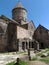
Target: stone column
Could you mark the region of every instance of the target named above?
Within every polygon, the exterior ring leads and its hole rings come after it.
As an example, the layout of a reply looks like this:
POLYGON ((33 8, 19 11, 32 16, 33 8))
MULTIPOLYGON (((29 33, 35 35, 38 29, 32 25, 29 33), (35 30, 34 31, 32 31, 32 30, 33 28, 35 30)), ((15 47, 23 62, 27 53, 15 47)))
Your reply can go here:
POLYGON ((22 51, 22 41, 19 40, 19 51, 22 51))
POLYGON ((32 42, 30 42, 30 48, 32 48, 32 42))
POLYGON ((26 47, 26 41, 25 44, 25 52, 27 50, 26 47))
POLYGON ((27 40, 28 46, 27 46, 29 50, 29 40, 28 42, 27 40))
POLYGON ((39 50, 39 43, 40 42, 36 41, 37 45, 37 50, 39 50))

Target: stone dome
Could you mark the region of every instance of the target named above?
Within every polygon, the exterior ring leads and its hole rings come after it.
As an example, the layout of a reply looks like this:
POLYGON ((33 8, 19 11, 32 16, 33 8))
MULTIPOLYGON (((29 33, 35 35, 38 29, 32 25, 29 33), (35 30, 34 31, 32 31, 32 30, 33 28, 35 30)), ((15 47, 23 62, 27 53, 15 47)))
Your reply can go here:
POLYGON ((13 10, 19 8, 23 9, 27 11, 24 7, 21 2, 16 3, 18 4, 13 8, 13 10))
POLYGON ((21 20, 26 21, 27 15, 27 11, 23 6, 21 3, 22 2, 18 2, 16 6, 13 8, 12 13, 12 19, 14 19, 14 20, 19 22, 19 24, 21 20))

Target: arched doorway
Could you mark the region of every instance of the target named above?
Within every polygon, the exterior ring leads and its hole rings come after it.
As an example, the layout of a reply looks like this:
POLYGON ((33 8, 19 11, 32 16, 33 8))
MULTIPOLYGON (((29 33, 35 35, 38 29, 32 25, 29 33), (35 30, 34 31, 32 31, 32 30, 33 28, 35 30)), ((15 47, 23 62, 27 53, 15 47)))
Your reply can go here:
POLYGON ((40 43, 40 49, 44 49, 44 43, 40 43))
POLYGON ((31 42, 29 42, 29 48, 31 48, 32 44, 31 46, 31 42))
POLYGON ((32 41, 32 48, 34 48, 34 43, 32 41))

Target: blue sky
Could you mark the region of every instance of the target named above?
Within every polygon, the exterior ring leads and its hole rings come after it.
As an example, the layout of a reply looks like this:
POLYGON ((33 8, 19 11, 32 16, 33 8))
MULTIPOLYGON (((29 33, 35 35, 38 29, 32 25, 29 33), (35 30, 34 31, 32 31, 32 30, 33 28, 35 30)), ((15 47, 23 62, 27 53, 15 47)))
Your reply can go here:
MULTIPOLYGON (((22 4, 27 10, 27 19, 29 20, 33 20, 34 23, 36 27, 40 24, 47 28, 48 30, 49 28, 49 0, 21 0, 22 4)), ((12 10, 16 4, 17 4, 18 0, 0 0, 0 15, 2 15, 2 14, 8 17, 8 18, 12 18, 12 10)))

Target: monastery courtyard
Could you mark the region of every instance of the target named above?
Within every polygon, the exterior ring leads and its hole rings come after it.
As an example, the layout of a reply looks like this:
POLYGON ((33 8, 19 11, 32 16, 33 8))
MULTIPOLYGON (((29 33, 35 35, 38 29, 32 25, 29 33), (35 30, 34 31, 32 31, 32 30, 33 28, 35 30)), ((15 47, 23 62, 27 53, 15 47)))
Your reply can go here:
MULTIPOLYGON (((37 53, 36 54, 38 58, 38 60, 34 59, 36 60, 29 61, 28 58, 28 53, 26 52, 16 52, 18 53, 14 52, 9 52, 11 53, 0 53, 0 65, 5 65, 14 61, 16 61, 17 58, 19 58, 24 61, 29 63, 27 64, 30 65, 49 65, 49 62, 47 63, 40 61, 39 61, 41 53, 41 52, 37 53)), ((47 53, 49 51, 44 52, 46 51, 42 50, 42 54, 43 53, 47 53)), ((48 55, 48 57, 49 57, 49 56, 48 55)))

